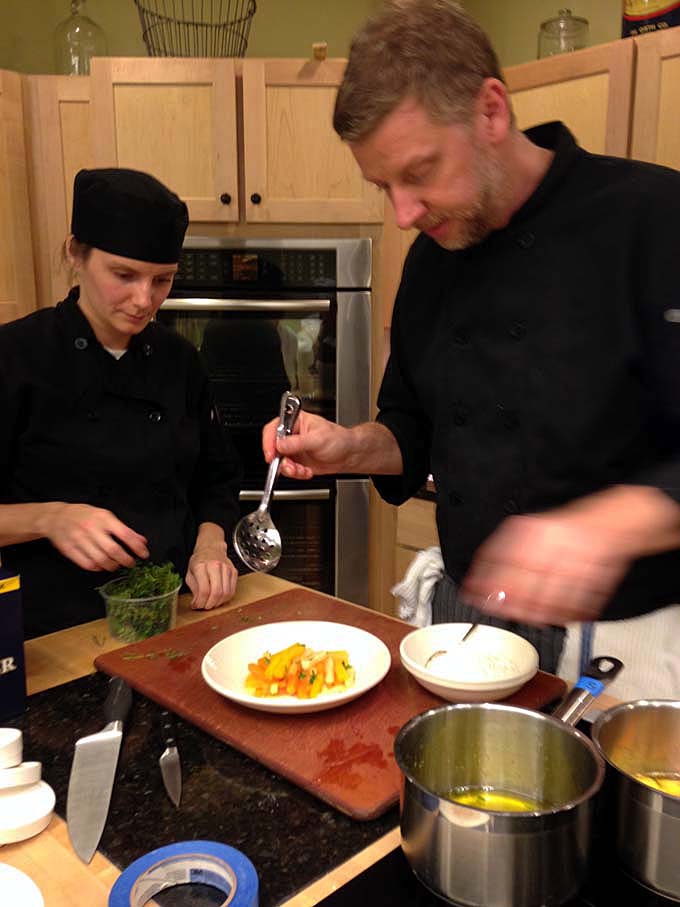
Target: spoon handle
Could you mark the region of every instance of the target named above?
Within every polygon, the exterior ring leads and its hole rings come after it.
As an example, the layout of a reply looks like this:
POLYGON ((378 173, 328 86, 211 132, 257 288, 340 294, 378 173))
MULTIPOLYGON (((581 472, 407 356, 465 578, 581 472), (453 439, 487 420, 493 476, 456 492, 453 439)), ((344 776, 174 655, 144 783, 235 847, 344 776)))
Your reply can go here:
MULTIPOLYGON (((291 434, 301 408, 301 401, 299 397, 287 391, 282 394, 279 417, 279 424, 276 432, 278 438, 291 434)), ((280 466, 281 457, 277 455, 272 459, 268 470, 262 497, 258 510, 263 512, 268 510, 271 497, 280 466)))

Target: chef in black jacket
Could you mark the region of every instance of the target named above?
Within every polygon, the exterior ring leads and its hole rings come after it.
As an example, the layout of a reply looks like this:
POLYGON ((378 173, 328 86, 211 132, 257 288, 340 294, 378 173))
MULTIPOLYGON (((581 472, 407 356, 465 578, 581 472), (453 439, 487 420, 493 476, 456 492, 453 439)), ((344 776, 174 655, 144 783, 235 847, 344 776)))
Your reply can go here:
POLYGON ((0 327, 0 543, 4 567, 20 572, 26 638, 101 617, 105 611, 97 589, 113 572, 138 560, 171 561, 186 578, 196 608, 213 608, 233 596, 237 576, 225 543, 238 516, 238 495, 241 471, 238 456, 217 417, 197 351, 186 341, 153 320, 171 289, 188 221, 186 204, 151 175, 127 169, 81 170, 75 177, 71 233, 65 246, 78 283, 61 303, 0 327))
POLYGON ((444 0, 401 0, 387 5, 355 36, 335 108, 334 127, 352 151, 365 178, 386 192, 400 228, 420 230, 408 254, 392 319, 390 356, 379 396, 377 421, 347 429, 302 412, 292 437, 276 440, 274 422, 265 427, 263 446, 267 460, 279 449, 284 475, 301 478, 332 472, 371 472, 380 495, 397 506, 419 490, 432 471, 437 489, 437 520, 445 572, 432 598, 433 622, 478 620, 509 626, 536 644, 544 670, 556 670, 567 622, 629 617, 680 601, 680 344, 677 223, 680 218, 680 174, 666 168, 591 154, 578 146, 566 127, 556 122, 522 132, 516 126, 498 62, 486 35, 458 4, 444 0))

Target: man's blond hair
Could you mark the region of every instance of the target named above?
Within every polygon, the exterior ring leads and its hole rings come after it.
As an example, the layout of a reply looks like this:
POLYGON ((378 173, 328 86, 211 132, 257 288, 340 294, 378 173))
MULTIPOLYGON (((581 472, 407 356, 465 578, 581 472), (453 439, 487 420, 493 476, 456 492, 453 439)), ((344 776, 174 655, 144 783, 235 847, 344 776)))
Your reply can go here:
POLYGON ((435 121, 447 123, 470 123, 474 102, 485 79, 490 77, 503 80, 497 56, 486 34, 474 20, 454 0, 388 0, 382 9, 365 24, 353 38, 345 74, 336 99, 333 125, 340 138, 349 142, 360 141, 373 131, 385 117, 408 97, 418 102, 435 121))

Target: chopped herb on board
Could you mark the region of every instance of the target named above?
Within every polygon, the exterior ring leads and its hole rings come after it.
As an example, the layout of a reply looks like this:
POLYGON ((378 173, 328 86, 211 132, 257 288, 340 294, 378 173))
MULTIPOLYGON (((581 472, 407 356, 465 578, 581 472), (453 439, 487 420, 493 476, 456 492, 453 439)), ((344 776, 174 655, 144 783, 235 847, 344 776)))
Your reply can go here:
POLYGON ((181 581, 172 564, 166 563, 161 565, 147 564, 133 566, 121 576, 99 588, 106 601, 109 628, 112 635, 125 642, 133 642, 148 638, 171 628, 176 605, 176 597, 181 581))

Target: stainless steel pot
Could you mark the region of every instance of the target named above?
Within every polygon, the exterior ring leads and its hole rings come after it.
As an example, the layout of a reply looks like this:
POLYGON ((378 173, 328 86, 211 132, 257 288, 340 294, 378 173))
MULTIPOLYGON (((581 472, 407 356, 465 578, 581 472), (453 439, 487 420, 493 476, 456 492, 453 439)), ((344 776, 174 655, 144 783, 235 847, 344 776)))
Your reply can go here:
POLYGON ((680 702, 667 700, 640 700, 623 704, 605 712, 594 723, 592 731, 593 741, 608 764, 605 791, 605 814, 611 823, 617 854, 626 870, 645 885, 668 897, 680 900, 680 860, 678 844, 680 840, 680 796, 650 786, 634 777, 641 774, 675 789, 680 788, 680 702))
POLYGON ((395 758, 402 772, 401 819, 402 848, 414 872, 425 885, 440 897, 473 907, 537 907, 560 904, 574 896, 585 876, 590 841, 591 801, 602 785, 606 767, 591 740, 565 721, 576 722, 594 696, 586 687, 595 685, 600 689, 623 667, 617 659, 595 659, 588 668, 590 684, 583 677, 559 710, 560 718, 498 703, 445 705, 416 716, 399 731, 395 741, 395 758), (537 805, 531 811, 511 812, 466 805, 451 800, 451 791, 460 789, 508 791, 537 805))

